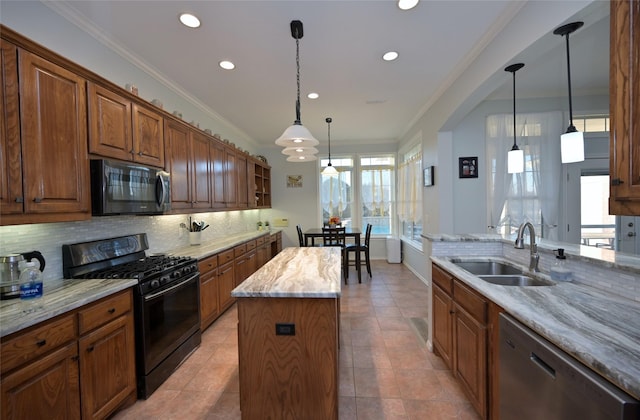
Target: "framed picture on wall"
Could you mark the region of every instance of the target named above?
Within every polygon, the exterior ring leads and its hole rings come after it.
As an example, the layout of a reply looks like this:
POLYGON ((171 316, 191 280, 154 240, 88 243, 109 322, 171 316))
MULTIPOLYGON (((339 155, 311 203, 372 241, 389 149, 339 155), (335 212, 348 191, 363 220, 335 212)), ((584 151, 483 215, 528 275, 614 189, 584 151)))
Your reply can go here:
POLYGON ((424 169, 424 186, 426 187, 435 185, 434 184, 434 166, 429 166, 425 168, 424 169))
POLYGON ((459 157, 459 178, 478 178, 478 160, 477 156, 473 157, 459 157))

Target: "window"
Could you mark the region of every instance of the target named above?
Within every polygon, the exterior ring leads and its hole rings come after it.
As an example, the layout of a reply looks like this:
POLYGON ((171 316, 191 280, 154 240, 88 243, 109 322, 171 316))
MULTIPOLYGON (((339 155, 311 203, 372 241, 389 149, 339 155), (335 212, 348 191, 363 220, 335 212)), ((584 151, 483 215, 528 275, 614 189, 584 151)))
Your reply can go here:
POLYGON ((398 217, 400 221, 402 230, 401 235, 407 241, 411 242, 416 246, 421 249, 422 243, 421 239, 422 229, 422 163, 421 142, 403 155, 403 161, 398 167, 398 217))
POLYGON ((581 177, 581 243, 584 245, 613 249, 615 240, 615 216, 609 214, 608 208, 609 186, 609 175, 599 174, 583 174, 581 177))
POLYGON ((610 124, 610 120, 608 116, 580 116, 578 117, 574 117, 573 123, 577 130, 583 132, 609 132, 610 124))
MULTIPOLYGON (((368 155, 366 156, 344 156, 336 158, 332 158, 331 162, 338 172, 338 177, 321 175, 320 179, 321 185, 320 190, 323 221, 327 221, 331 216, 338 216, 344 226, 359 227, 364 233, 367 223, 373 224, 372 235, 389 235, 393 233, 392 223, 395 212, 394 205, 395 159, 394 155, 368 155)), ((328 163, 328 159, 320 159, 320 166, 325 167, 328 163)))

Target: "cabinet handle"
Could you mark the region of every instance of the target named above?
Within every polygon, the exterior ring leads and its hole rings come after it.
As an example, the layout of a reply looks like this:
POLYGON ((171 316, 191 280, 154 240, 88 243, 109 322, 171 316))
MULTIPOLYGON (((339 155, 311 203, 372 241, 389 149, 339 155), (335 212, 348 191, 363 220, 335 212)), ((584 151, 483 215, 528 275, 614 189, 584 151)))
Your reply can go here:
POLYGON ((32 200, 36 203, 40 203, 42 202, 42 198, 40 197, 36 197, 32 200))
POLYGON ((108 311, 108 313, 112 314, 115 313, 116 309, 114 308, 110 308, 108 311))
POLYGON ((142 151, 138 152, 138 156, 142 156, 144 154, 141 152, 142 151))
POLYGON ((132 148, 130 151, 131 154, 134 154, 135 152, 136 151, 132 148))
POLYGON ((76 356, 72 356, 71 359, 71 360, 75 362, 79 360, 79 356, 75 355, 76 356))
POLYGON ((455 310, 450 310, 449 312, 450 314, 454 314, 455 312, 455 310))
POLYGON ((24 201, 24 197, 20 196, 18 197, 16 197, 15 200, 16 203, 23 203, 24 201))
POLYGON ((43 339, 39 341, 35 344, 39 347, 42 347, 46 345, 46 339, 43 339))
POLYGON ((87 352, 92 352, 94 349, 94 345, 90 345, 92 346, 87 347, 87 352))

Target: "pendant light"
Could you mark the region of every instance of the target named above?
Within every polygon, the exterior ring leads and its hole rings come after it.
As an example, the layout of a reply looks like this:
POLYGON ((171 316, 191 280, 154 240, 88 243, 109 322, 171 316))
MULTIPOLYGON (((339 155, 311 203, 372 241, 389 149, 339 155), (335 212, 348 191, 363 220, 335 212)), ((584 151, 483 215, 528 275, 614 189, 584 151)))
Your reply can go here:
POLYGON ((297 20, 293 20, 290 24, 292 37, 296 40, 296 57, 297 81, 296 119, 292 126, 288 127, 280 137, 275 142, 277 145, 285 147, 295 147, 297 146, 310 147, 320 144, 301 123, 300 110, 300 71, 299 48, 299 39, 303 37, 303 26, 301 21, 297 20))
POLYGON ((583 26, 584 22, 579 21, 564 25, 555 29, 553 33, 557 35, 566 36, 567 65, 568 79, 569 113, 569 126, 565 134, 561 134, 561 159, 562 163, 570 163, 584 161, 584 142, 583 133, 578 131, 573 124, 572 105, 571 80, 570 62, 569 35, 578 29, 583 26))
POLYGON ((508 173, 522 173, 524 170, 524 151, 519 149, 516 142, 516 94, 515 73, 525 65, 522 63, 518 63, 507 66, 504 70, 512 73, 513 77, 513 140, 514 140, 512 149, 508 153, 508 160, 507 164, 508 173))
POLYGON ((330 145, 330 123, 332 122, 332 118, 328 117, 324 120, 327 122, 328 126, 328 148, 329 160, 328 164, 321 173, 326 176, 336 176, 338 175, 338 171, 333 167, 331 162, 330 145))

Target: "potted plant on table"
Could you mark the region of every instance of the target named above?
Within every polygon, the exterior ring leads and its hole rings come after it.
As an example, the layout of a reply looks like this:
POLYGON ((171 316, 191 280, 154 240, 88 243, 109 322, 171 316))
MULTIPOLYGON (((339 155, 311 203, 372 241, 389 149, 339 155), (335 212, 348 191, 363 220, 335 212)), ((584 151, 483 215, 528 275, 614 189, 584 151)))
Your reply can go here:
POLYGON ((338 225, 340 225, 341 221, 340 222, 340 217, 336 216, 331 216, 329 219, 329 225, 330 227, 334 227, 338 225))

